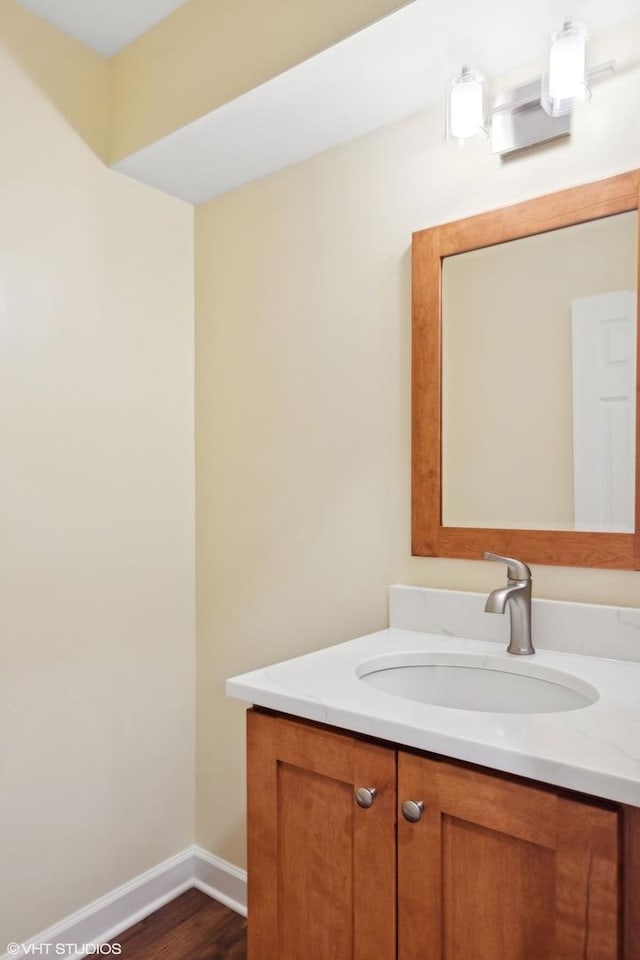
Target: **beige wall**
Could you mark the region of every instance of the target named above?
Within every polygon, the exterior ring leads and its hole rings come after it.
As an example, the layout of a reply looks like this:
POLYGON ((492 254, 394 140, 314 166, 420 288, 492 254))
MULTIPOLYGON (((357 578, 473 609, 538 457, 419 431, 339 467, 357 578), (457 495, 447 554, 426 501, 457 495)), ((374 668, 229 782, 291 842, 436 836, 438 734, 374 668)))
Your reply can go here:
MULTIPOLYGON (((79 135, 90 104, 99 112, 104 86, 103 60, 20 11, 11 0, 0 0, 0 210, 0 433, 2 437, 0 593, 0 953, 9 940, 22 941, 193 842, 194 717, 193 514, 193 212, 190 207, 108 171, 79 135)), ((108 119, 98 112, 90 125, 97 132, 108 119)))
MULTIPOLYGON (((94 155, 107 155, 110 74, 105 61, 23 13, 12 0, 0 0, 2 117, 0 256, 0 412, 5 448, 0 624, 1 785, 0 856, 5 868, 0 889, 0 940, 23 939, 193 841, 193 717, 192 210, 106 170, 94 155)), ((442 143, 441 109, 413 117, 214 201, 197 211, 197 390, 199 843, 239 864, 244 858, 244 710, 223 697, 225 676, 382 627, 386 622, 386 586, 392 581, 486 590, 497 582, 490 564, 409 557, 409 244, 412 230, 637 166, 640 144, 634 109, 640 95, 640 74, 630 64, 640 43, 640 31, 627 29, 595 58, 616 57, 621 68, 576 118, 573 142, 503 165, 484 148, 459 154, 442 143)), ((280 45, 263 44, 266 27, 255 0, 218 5, 236 39, 198 32, 212 0, 192 0, 185 6, 185 44, 161 25, 113 67, 114 108, 124 110, 114 153, 125 154, 400 4, 384 0, 304 6, 281 0, 292 27, 280 45), (232 64, 212 54, 213 40, 235 50, 232 64), (226 62, 228 85, 202 93, 226 62), (247 74, 262 46, 271 51, 247 74), (241 23, 254 22, 246 44, 241 23), (174 79, 188 60, 188 76, 174 79)), ((637 605, 638 574, 538 567, 534 570, 536 595, 637 605)))
POLYGON ((405 4, 405 0, 267 0, 190 0, 115 56, 111 61, 114 97, 112 162, 118 161, 314 55, 405 4))
MULTIPOLYGON (((108 60, 49 25, 20 6, 13 0, 0 0, 0 41, 5 51, 40 90, 42 97, 47 100, 56 111, 102 159, 107 159, 110 148, 111 126, 111 68, 108 60)), ((14 95, 12 102, 19 105, 19 101, 14 95)))
POLYGON ((547 529, 574 529, 571 303, 574 298, 636 288, 638 267, 638 213, 631 212, 446 258, 443 264, 443 521, 445 525, 547 529))
MULTIPOLYGON (((572 142, 503 164, 484 146, 460 153, 442 143, 442 109, 415 116, 201 206, 196 215, 197 577, 198 666, 198 842, 239 864, 244 858, 243 707, 223 698, 224 677, 386 625, 386 587, 391 581, 489 591, 501 573, 488 563, 409 558, 410 288, 409 251, 412 230, 638 166, 640 129, 634 119, 640 96, 640 74, 636 66, 597 88, 591 103, 576 116, 572 142)), ((638 573, 535 567, 535 595, 638 605, 638 573)), ((595 50, 597 60, 613 53, 623 67, 640 45, 640 30, 626 30, 595 50)))

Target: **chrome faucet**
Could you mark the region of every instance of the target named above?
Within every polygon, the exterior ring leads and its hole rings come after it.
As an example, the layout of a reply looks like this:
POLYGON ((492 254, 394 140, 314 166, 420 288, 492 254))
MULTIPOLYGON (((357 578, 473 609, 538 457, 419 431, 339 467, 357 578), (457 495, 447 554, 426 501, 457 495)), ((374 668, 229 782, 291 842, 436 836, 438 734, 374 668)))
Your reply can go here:
POLYGON ((518 655, 531 655, 535 653, 531 637, 531 595, 532 589, 531 570, 526 564, 518 560, 485 552, 484 559, 504 562, 507 566, 507 585, 494 590, 489 594, 485 606, 485 612, 504 614, 507 604, 509 604, 510 618, 510 641, 507 649, 508 653, 518 655))

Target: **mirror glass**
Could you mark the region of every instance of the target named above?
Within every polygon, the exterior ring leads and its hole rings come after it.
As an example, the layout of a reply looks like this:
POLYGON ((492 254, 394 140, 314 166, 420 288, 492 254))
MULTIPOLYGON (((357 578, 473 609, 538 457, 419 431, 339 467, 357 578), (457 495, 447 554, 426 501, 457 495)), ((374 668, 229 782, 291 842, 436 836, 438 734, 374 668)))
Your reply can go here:
POLYGON ((633 532, 635 489, 636 303, 638 231, 637 210, 442 258, 442 524, 446 527, 633 532))

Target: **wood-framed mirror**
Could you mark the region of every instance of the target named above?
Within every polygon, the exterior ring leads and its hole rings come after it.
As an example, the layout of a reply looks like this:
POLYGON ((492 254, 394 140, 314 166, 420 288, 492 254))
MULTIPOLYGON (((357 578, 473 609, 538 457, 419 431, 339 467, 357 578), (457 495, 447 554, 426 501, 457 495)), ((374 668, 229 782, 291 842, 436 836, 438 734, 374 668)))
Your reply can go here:
POLYGON ((638 279, 640 272, 638 225, 640 169, 415 233, 412 245, 412 555, 480 559, 486 549, 531 563, 640 570, 640 488, 638 375, 638 279))

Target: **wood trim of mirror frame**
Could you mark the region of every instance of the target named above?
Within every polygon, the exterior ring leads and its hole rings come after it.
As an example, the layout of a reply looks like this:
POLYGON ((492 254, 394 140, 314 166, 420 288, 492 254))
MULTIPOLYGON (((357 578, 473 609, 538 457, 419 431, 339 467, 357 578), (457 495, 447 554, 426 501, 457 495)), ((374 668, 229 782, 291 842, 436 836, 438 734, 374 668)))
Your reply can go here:
MULTIPOLYGON (((442 457, 441 434, 442 396, 441 337, 441 276, 444 257, 640 208, 640 169, 630 172, 414 233, 412 245, 412 556, 481 559, 485 550, 518 557, 530 563, 640 570, 640 335, 637 339, 638 353, 636 396, 636 498, 634 534, 587 532, 450 527, 442 526, 442 457)), ((638 275, 640 280, 640 241, 638 242, 638 275)))

